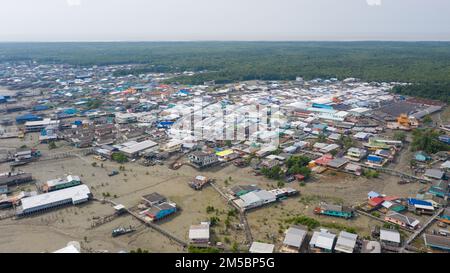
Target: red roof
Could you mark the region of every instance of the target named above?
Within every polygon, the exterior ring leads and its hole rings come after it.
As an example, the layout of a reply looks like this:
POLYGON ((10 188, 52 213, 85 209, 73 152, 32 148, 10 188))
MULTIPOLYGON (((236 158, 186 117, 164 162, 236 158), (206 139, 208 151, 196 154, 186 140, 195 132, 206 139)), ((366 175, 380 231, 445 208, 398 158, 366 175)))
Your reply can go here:
POLYGON ((368 203, 370 206, 375 207, 380 205, 385 201, 383 197, 375 197, 371 199, 368 202, 368 203))
POLYGON ((321 157, 313 161, 317 162, 315 163, 321 165, 325 165, 333 159, 333 156, 330 154, 326 154, 321 157))
POLYGON ((297 174, 293 176, 298 180, 304 180, 305 178, 305 176, 300 174, 297 174))
POLYGON ((400 197, 396 196, 386 196, 385 198, 384 196, 384 201, 392 201, 400 199, 400 197))

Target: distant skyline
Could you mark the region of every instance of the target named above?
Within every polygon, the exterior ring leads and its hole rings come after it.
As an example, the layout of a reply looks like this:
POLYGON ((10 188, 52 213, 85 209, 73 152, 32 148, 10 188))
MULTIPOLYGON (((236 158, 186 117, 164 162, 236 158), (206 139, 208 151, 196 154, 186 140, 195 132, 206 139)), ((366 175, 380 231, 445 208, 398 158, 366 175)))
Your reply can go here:
POLYGON ((367 40, 425 41, 450 41, 450 0, 445 0, 0 0, 0 42, 15 41, 21 42, 32 41, 46 42, 67 41, 206 41, 212 40, 231 41, 286 41, 321 40, 340 41, 367 40))

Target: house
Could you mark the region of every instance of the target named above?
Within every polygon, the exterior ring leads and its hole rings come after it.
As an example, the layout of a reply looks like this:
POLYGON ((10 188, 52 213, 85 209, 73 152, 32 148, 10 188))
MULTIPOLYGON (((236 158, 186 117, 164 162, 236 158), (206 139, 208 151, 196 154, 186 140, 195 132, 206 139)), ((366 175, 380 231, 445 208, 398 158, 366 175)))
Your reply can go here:
POLYGON ((445 162, 440 165, 440 169, 445 170, 450 170, 450 160, 446 160, 445 162))
POLYGON ((164 202, 153 206, 149 209, 145 211, 145 215, 147 215, 151 220, 152 221, 156 221, 166 217, 176 212, 177 210, 176 204, 172 203, 164 202))
POLYGON ((332 233, 325 229, 321 229, 320 231, 316 231, 314 232, 309 244, 310 248, 312 251, 321 252, 326 252, 330 253, 333 252, 334 245, 335 243, 336 235, 332 233))
POLYGON ((319 158, 314 160, 315 164, 323 166, 326 166, 328 163, 329 162, 333 159, 333 156, 330 154, 327 154, 323 155, 323 156, 319 158))
POLYGON ((43 192, 49 192, 62 189, 71 187, 76 186, 81 184, 81 179, 77 176, 72 175, 68 175, 65 179, 59 179, 61 178, 49 180, 45 183, 42 188, 43 192))
POLYGON ((160 204, 167 201, 167 198, 156 192, 153 192, 153 193, 143 196, 142 195, 142 199, 150 206, 153 206, 159 204, 160 204))
POLYGON ((382 157, 373 154, 369 154, 367 158, 366 164, 370 166, 379 167, 383 166, 385 162, 385 159, 382 157))
POLYGON ((253 191, 257 191, 261 189, 255 185, 235 185, 237 186, 233 186, 230 190, 234 196, 240 196, 253 191))
POLYGON ((314 208, 314 213, 324 215, 338 217, 348 219, 354 216, 354 212, 351 208, 339 205, 330 204, 324 203, 326 202, 321 202, 319 207, 314 208))
POLYGON ((347 153, 345 157, 350 160, 358 162, 366 156, 367 152, 365 149, 355 148, 357 147, 352 147, 347 150, 347 153))
POLYGON ((356 244, 358 236, 357 234, 350 233, 345 231, 341 231, 339 235, 335 246, 335 250, 336 252, 347 253, 353 253, 356 246, 356 244))
POLYGON ((358 165, 350 163, 348 164, 344 167, 345 172, 346 171, 349 172, 358 176, 360 176, 362 173, 362 167, 358 165))
POLYGON ((446 251, 450 251, 450 237, 443 236, 437 235, 425 234, 423 235, 424 241, 426 246, 432 248, 446 251))
POLYGON ((195 165, 196 167, 201 168, 210 166, 218 162, 218 158, 216 154, 214 153, 208 153, 200 151, 196 151, 188 155, 188 157, 191 163, 195 165))
POLYGON ((380 207, 384 201, 385 201, 383 197, 379 196, 371 198, 370 198, 368 202, 369 207, 372 209, 376 209, 380 208, 380 207))
POLYGON ((396 212, 394 211, 389 211, 386 215, 384 219, 384 220, 403 227, 406 228, 411 229, 415 229, 419 227, 420 220, 415 219, 407 216, 396 212))
POLYGON ((379 193, 372 191, 371 190, 368 194, 368 198, 369 200, 376 197, 380 197, 381 195, 379 193))
POLYGON ((340 169, 344 166, 349 162, 349 160, 345 158, 334 158, 325 165, 328 167, 334 169, 340 169))
POLYGON ((430 179, 433 180, 441 180, 445 178, 445 172, 438 169, 427 169, 424 174, 425 177, 430 179))
POLYGON ((250 253, 273 253, 274 249, 275 246, 272 244, 263 243, 259 242, 253 242, 249 250, 250 253))
POLYGON ((431 160, 431 157, 424 152, 422 151, 417 152, 414 156, 415 160, 421 162, 425 162, 431 160))
POLYGON ((415 199, 413 198, 408 198, 408 210, 411 211, 422 214, 434 214, 435 209, 432 203, 427 201, 415 199))
POLYGON ((367 141, 371 135, 371 134, 363 132, 359 132, 357 133, 353 136, 353 137, 358 140, 361 141, 367 141))
POLYGON ((177 152, 181 150, 183 145, 183 142, 180 140, 174 139, 168 142, 162 147, 162 151, 170 153, 177 152))
POLYGON ((38 132, 47 127, 53 127, 58 128, 60 120, 52 120, 48 118, 45 118, 47 119, 43 119, 34 121, 29 121, 25 122, 25 132, 38 132))
POLYGON ((303 244, 307 234, 307 229, 303 228, 304 227, 294 225, 294 226, 290 227, 285 233, 285 239, 284 239, 282 247, 280 251, 282 252, 289 253, 298 253, 302 247, 303 244))
POLYGON ((450 185, 449 187, 449 182, 444 180, 436 180, 438 181, 434 181, 431 187, 429 188, 428 193, 440 198, 444 198, 449 195, 450 185))
POLYGON ((192 244, 196 244, 207 245, 209 244, 210 236, 210 223, 208 222, 202 222, 198 225, 191 225, 190 229, 189 230, 189 242, 192 244))
POLYGON ((389 246, 398 247, 401 245, 401 238, 400 233, 396 230, 394 230, 380 229, 380 241, 381 243, 389 246))
POLYGON ((330 144, 324 147, 319 150, 322 153, 330 153, 338 149, 339 149, 339 145, 335 144, 330 144))
POLYGON ((443 213, 439 219, 440 221, 450 224, 450 208, 446 208, 443 213))

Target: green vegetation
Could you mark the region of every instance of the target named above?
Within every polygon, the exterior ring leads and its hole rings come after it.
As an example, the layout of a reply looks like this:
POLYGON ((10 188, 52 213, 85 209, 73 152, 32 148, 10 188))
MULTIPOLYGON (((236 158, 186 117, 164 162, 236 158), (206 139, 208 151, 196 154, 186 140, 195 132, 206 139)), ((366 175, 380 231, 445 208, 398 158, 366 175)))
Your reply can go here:
POLYGON ((213 226, 217 225, 220 221, 220 218, 215 216, 211 216, 213 217, 210 217, 210 225, 213 226))
POLYGON ((307 180, 311 175, 311 170, 307 167, 306 167, 311 160, 309 157, 303 156, 292 156, 286 161, 286 165, 288 169, 287 173, 295 175, 296 174, 302 174, 307 180))
POLYGON ((99 108, 102 104, 102 101, 98 99, 92 99, 94 100, 89 100, 87 104, 86 103, 86 108, 90 110, 99 108))
POLYGON ((402 142, 406 140, 406 133, 402 131, 396 131, 394 134, 393 138, 398 141, 402 141, 402 142))
POLYGON ((324 227, 332 229, 335 229, 340 231, 343 230, 347 232, 356 234, 357 232, 357 230, 353 227, 351 227, 344 225, 336 223, 325 222, 321 222, 321 226, 324 227))
POLYGON ((321 142, 322 143, 327 141, 327 138, 325 134, 321 133, 317 136, 318 142, 321 142))
POLYGON ((50 141, 48 145, 49 150, 56 149, 57 147, 56 143, 54 141, 50 141))
POLYGON ((209 214, 215 212, 215 208, 212 206, 207 206, 206 208, 206 212, 209 214))
POLYGON ((431 129, 415 129, 412 134, 413 134, 413 140, 411 144, 411 151, 424 151, 427 153, 435 153, 441 151, 450 151, 450 145, 444 143, 439 141, 438 137, 440 135, 438 131, 431 129))
POLYGON ((146 42, 122 43, 0 43, 0 61, 27 61, 32 60, 45 63, 67 63, 75 65, 140 64, 139 67, 117 71, 115 75, 139 74, 153 72, 181 72, 187 70, 201 72, 193 76, 180 76, 167 81, 188 84, 199 84, 209 80, 214 80, 219 84, 245 80, 294 80, 296 76, 301 76, 305 79, 336 77, 340 79, 354 77, 367 81, 393 81, 408 82, 413 84, 394 88, 394 93, 438 99, 450 102, 450 42, 388 42, 374 41, 372 42, 146 42))
POLYGON ((280 166, 279 167, 278 165, 271 168, 264 167, 261 169, 261 173, 268 178, 271 179, 277 180, 281 178, 283 174, 283 172, 280 166))
POLYGON ((301 215, 299 215, 286 220, 287 223, 292 224, 302 225, 306 226, 310 230, 316 229, 316 228, 320 227, 324 227, 332 229, 341 230, 343 230, 352 233, 357 233, 357 231, 355 228, 340 224, 336 223, 326 222, 321 222, 313 218, 301 215))
POLYGON ((373 170, 367 169, 369 170, 364 170, 363 172, 363 176, 364 176, 369 179, 374 178, 378 178, 379 176, 379 172, 375 171, 377 170, 373 170))
POLYGON ((303 225, 307 227, 308 227, 309 230, 312 230, 320 226, 321 224, 320 222, 312 218, 305 216, 301 215, 288 219, 286 222, 290 224, 303 225))
POLYGON ((188 248, 188 253, 220 253, 220 250, 217 248, 211 247, 201 248, 190 245, 188 248))
POLYGON ((128 162, 128 158, 122 153, 120 152, 116 152, 112 154, 112 160, 113 160, 119 163, 123 163, 128 162))
POLYGON ((233 242, 231 249, 232 252, 234 253, 238 253, 239 251, 239 247, 237 243, 238 242, 233 242))
POLYGON ((341 135, 341 136, 337 142, 338 144, 339 145, 345 149, 348 149, 352 147, 353 145, 353 139, 349 136, 341 135))
POLYGON ((149 253, 149 251, 144 249, 138 248, 135 250, 131 250, 130 253, 149 253))
POLYGON ((428 125, 432 123, 433 121, 432 117, 430 115, 426 115, 423 119, 422 121, 423 123, 428 125))

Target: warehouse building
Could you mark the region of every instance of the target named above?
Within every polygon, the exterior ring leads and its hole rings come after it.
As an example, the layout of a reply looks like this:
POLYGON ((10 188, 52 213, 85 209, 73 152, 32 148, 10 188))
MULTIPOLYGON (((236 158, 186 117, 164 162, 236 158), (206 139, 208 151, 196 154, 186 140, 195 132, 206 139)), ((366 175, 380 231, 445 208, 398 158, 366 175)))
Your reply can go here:
POLYGON ((38 132, 47 127, 50 126, 57 128, 59 125, 59 120, 52 120, 47 118, 47 119, 40 120, 34 121, 29 121, 25 122, 25 131, 28 132, 38 132))
POLYGON ((120 151, 130 158, 134 158, 138 156, 142 153, 150 152, 152 151, 156 151, 158 146, 159 145, 155 142, 150 140, 146 140, 141 142, 132 141, 122 144, 122 148, 118 150, 120 151))
POLYGON ((265 190, 262 190, 258 191, 253 191, 243 195, 238 199, 234 200, 234 201, 241 209, 242 210, 246 210, 262 206, 266 204, 272 203, 276 201, 276 196, 272 193, 265 190))
POLYGON ((21 206, 17 207, 16 212, 16 216, 25 216, 33 213, 45 211, 54 208, 62 206, 71 204, 75 205, 83 203, 88 201, 92 195, 88 186, 84 185, 77 186, 56 191, 33 196, 21 199, 21 206))

